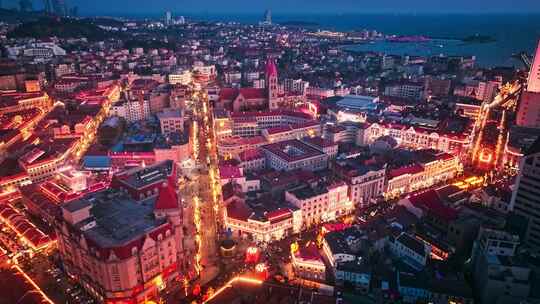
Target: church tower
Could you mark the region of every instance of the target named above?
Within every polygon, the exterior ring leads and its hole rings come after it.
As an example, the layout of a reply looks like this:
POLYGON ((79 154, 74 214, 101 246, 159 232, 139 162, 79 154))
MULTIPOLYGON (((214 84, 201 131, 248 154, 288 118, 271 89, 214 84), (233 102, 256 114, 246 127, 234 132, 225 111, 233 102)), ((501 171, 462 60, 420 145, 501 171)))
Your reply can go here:
POLYGON ((278 93, 278 74, 276 65, 274 59, 269 57, 267 60, 266 69, 266 81, 268 97, 268 105, 270 110, 274 110, 278 108, 278 100, 279 102, 278 93))

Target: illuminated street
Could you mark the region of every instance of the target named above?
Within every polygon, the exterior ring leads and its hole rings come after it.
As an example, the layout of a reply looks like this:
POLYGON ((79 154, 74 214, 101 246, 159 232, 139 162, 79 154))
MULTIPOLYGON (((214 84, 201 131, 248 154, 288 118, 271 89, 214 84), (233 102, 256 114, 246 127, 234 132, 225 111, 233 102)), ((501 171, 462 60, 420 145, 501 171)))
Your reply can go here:
POLYGON ((194 102, 193 107, 194 119, 191 126, 191 133, 193 145, 193 155, 196 161, 195 169, 190 171, 190 176, 191 180, 188 187, 191 190, 182 192, 187 196, 188 206, 187 214, 192 214, 195 233, 195 242, 197 254, 195 260, 195 267, 196 271, 200 276, 200 284, 204 284, 212 279, 218 274, 217 261, 217 239, 216 208, 219 204, 220 196, 220 188, 216 180, 217 172, 217 153, 215 143, 215 138, 211 132, 212 116, 207 98, 205 98, 203 91, 197 91, 194 95, 194 102))

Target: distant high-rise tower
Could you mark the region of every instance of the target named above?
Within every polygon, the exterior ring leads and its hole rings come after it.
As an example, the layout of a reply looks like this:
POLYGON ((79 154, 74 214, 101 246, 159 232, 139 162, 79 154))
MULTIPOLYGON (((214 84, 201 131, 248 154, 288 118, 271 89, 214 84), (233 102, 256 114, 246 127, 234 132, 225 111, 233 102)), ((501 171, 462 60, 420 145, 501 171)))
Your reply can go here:
POLYGON ((515 214, 527 219, 528 224, 524 240, 526 244, 536 249, 540 249, 540 213, 537 211, 540 210, 540 169, 540 137, 525 153, 521 161, 519 169, 519 173, 516 184, 516 187, 513 192, 511 203, 511 207, 515 214))
POLYGON ((166 26, 170 26, 172 23, 172 13, 169 11, 168 10, 165 14, 165 24, 166 26))
POLYGON ((61 16, 65 16, 68 14, 67 5, 67 4, 65 0, 51 0, 52 8, 53 12, 57 15, 61 16))
POLYGON ((51 0, 44 0, 44 11, 47 13, 52 13, 52 9, 51 0))
POLYGON ((265 11, 264 20, 265 18, 264 22, 267 24, 272 24, 272 17, 271 10, 269 9, 265 11))
POLYGON ((184 16, 180 16, 178 19, 178 24, 183 25, 184 25, 186 21, 184 16))
POLYGON ((527 91, 531 92, 540 93, 540 41, 539 41, 531 68, 529 76, 528 81, 527 91))
POLYGON ((525 127, 540 128, 540 40, 535 54, 533 63, 531 66, 526 90, 522 93, 516 120, 517 125, 525 127))

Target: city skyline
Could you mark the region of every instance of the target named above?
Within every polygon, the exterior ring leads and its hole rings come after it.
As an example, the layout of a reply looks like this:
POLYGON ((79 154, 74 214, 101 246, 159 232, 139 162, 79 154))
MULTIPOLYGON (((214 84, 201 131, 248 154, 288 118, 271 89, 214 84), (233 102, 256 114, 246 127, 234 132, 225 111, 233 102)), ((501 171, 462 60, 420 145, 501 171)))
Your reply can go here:
MULTIPOLYGON (((148 14, 160 13, 169 10, 173 12, 183 13, 248 14, 264 12, 267 8, 278 14, 359 14, 364 13, 371 14, 375 13, 390 14, 449 14, 457 13, 461 14, 512 13, 540 13, 540 2, 532 0, 520 0, 519 3, 499 0, 492 0, 487 8, 482 1, 476 2, 461 0, 454 1, 438 0, 434 1, 420 0, 407 1, 385 0, 368 3, 359 3, 353 0, 339 0, 331 2, 320 0, 294 0, 290 1, 272 0, 254 2, 246 0, 228 1, 226 5, 221 4, 221 1, 210 0, 206 1, 185 1, 157 0, 150 3, 144 1, 134 0, 130 1, 124 0, 109 1, 101 0, 90 1, 76 0, 70 0, 69 5, 79 7, 83 13, 88 15, 109 13, 117 15, 148 14)), ((11 0, 4 0, 3 5, 8 8, 19 8, 19 1, 11 0)), ((33 0, 34 9, 41 9, 45 6, 43 1, 33 0)))

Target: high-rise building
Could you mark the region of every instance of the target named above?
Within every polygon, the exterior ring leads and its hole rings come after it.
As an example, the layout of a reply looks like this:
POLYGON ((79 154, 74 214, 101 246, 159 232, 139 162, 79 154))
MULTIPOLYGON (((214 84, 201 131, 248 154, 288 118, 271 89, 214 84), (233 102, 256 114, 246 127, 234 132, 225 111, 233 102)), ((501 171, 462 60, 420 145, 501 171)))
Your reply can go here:
POLYGON ((540 178, 540 139, 537 139, 525 154, 521 161, 516 186, 512 196, 511 207, 516 215, 520 216, 527 219, 527 227, 524 238, 524 243, 535 249, 540 249, 540 211, 540 178))
POLYGON ((183 25, 184 25, 186 21, 184 16, 180 16, 178 19, 178 24, 183 25))
POLYGON ((55 14, 59 16, 66 16, 67 14, 68 13, 66 0, 51 0, 51 3, 52 9, 54 13, 55 14))
POLYGON ((533 63, 532 63, 528 81, 527 91, 532 92, 540 93, 540 39, 538 45, 538 46, 535 54, 533 63))
POLYGON ((52 7, 51 0, 44 0, 44 11, 47 13, 52 13, 52 7))
POLYGON ((529 75, 527 89, 523 93, 520 100, 518 113, 517 116, 516 121, 519 126, 536 128, 540 128, 540 40, 529 75))
POLYGON ((519 255, 517 249, 520 243, 519 237, 504 231, 489 229, 481 229, 477 239, 474 243, 471 257, 476 294, 479 301, 477 303, 485 304, 492 303, 518 303, 528 297, 531 286, 530 280, 531 270, 519 255))
POLYGON ((166 26, 170 26, 172 23, 172 13, 169 11, 168 10, 165 14, 165 24, 166 26))
POLYGON ((271 10, 269 9, 265 11, 264 20, 265 18, 264 22, 267 24, 272 24, 272 17, 271 10))

